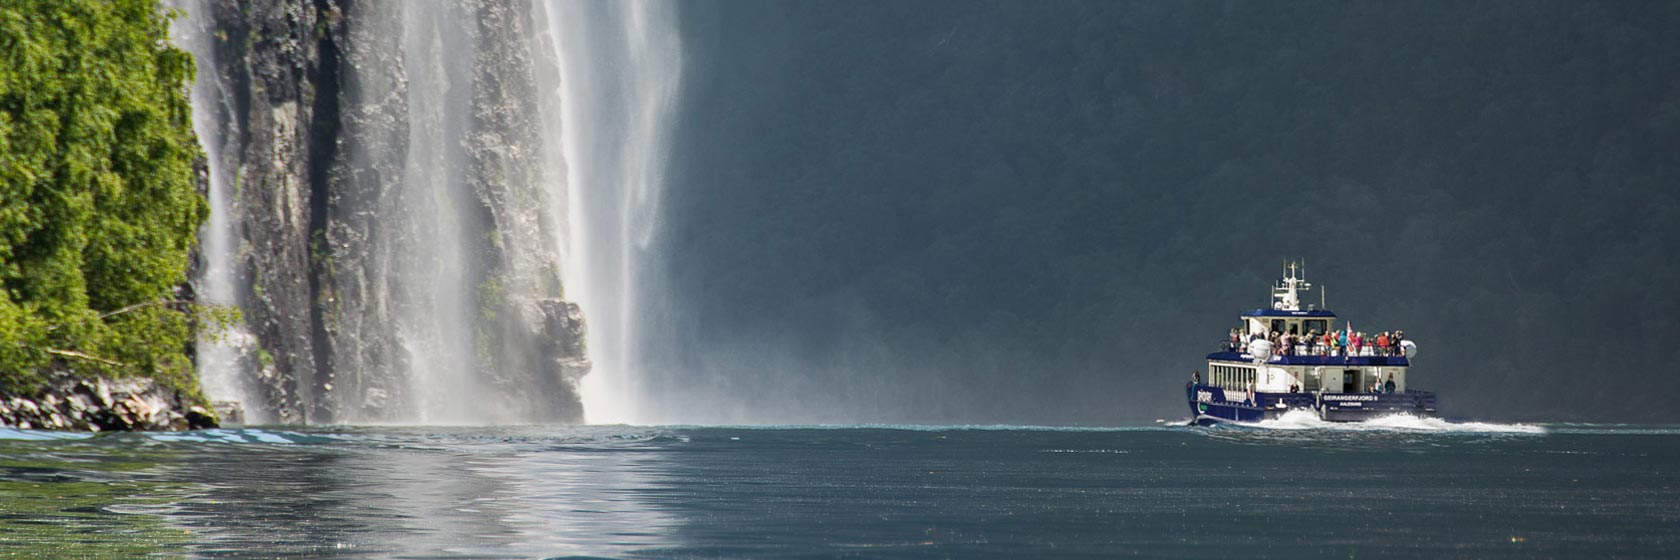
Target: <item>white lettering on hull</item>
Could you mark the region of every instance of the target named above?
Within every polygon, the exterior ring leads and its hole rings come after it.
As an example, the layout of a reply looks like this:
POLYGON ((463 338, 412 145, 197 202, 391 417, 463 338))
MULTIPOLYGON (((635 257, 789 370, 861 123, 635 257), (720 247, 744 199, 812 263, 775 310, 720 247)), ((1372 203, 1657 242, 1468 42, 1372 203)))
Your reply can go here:
POLYGON ((1322 400, 1329 401, 1376 401, 1380 398, 1375 395, 1357 394, 1324 394, 1322 400))

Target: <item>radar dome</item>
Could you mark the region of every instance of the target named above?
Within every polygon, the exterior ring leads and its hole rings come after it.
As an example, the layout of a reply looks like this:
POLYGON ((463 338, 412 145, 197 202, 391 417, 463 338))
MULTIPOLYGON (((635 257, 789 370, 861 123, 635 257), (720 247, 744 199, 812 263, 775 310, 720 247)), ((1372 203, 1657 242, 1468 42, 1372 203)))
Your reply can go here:
POLYGON ((1249 344, 1248 350, 1258 364, 1267 361, 1271 357, 1272 351, 1272 346, 1270 342, 1265 340, 1255 340, 1249 344))

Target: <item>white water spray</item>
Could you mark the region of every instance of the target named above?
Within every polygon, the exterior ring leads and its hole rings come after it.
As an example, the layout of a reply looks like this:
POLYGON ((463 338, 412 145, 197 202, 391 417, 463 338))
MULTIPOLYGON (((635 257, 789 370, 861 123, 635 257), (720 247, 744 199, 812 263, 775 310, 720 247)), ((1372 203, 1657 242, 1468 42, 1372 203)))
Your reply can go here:
POLYGON ((642 296, 647 284, 646 253, 658 230, 658 217, 669 153, 670 123, 682 77, 681 45, 675 29, 675 4, 642 0, 591 3, 551 0, 547 7, 557 57, 560 62, 566 201, 571 233, 560 245, 568 248, 563 269, 569 297, 580 303, 590 324, 589 349, 594 371, 582 380, 582 397, 587 419, 593 423, 634 423, 651 421, 658 416, 637 406, 644 393, 637 365, 642 325, 654 315, 642 296))
POLYGON ((1485 433, 1540 434, 1545 433, 1544 427, 1522 424, 1505 424, 1470 422, 1451 422, 1443 419, 1400 414, 1383 416, 1360 422, 1332 422, 1321 420, 1313 411, 1295 410, 1286 413, 1275 419, 1249 424, 1254 427, 1277 430, 1373 431, 1433 432, 1450 433, 1485 433))
MULTIPOLYGON (((228 97, 215 73, 216 67, 212 63, 211 26, 207 16, 209 7, 204 0, 195 0, 190 2, 171 2, 170 6, 186 12, 171 23, 170 34, 176 43, 193 54, 198 61, 191 102, 194 131, 206 153, 208 179, 208 200, 211 210, 209 219, 200 232, 204 267, 200 272, 198 300, 205 303, 234 306, 239 304, 234 235, 232 220, 234 201, 222 156, 224 134, 217 126, 222 123, 233 126, 229 119, 218 118, 218 112, 228 112, 228 97)), ((243 345, 249 344, 250 336, 240 330, 227 335, 224 340, 200 340, 197 349, 199 356, 197 367, 204 394, 212 401, 236 402, 242 405, 253 402, 237 365, 243 345)), ((227 131, 227 136, 237 135, 232 131, 227 131)), ((255 412, 246 405, 247 413, 255 412)))
POLYGON ((469 96, 459 84, 470 82, 470 69, 476 55, 458 20, 461 14, 440 3, 420 2, 403 5, 401 27, 406 83, 406 103, 409 135, 403 177, 405 189, 402 215, 412 218, 413 229, 409 233, 425 251, 416 251, 403 260, 399 271, 412 287, 411 304, 399 308, 399 331, 410 361, 417 421, 423 424, 473 424, 496 420, 475 372, 473 266, 464 237, 485 227, 474 221, 463 198, 473 190, 463 172, 469 165, 458 145, 472 112, 469 96))

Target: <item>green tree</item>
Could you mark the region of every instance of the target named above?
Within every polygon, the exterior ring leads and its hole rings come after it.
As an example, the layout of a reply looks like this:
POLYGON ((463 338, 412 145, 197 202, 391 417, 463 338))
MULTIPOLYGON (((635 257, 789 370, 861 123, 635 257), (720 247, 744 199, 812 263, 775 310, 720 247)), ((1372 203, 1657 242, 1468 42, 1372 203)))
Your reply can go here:
POLYGON ((192 390, 197 384, 185 352, 193 337, 193 318, 178 305, 161 305, 184 279, 198 228, 208 215, 207 204, 196 189, 194 163, 201 155, 192 128, 187 88, 195 67, 191 55, 168 44, 169 17, 153 0, 9 0, 0 7, 0 383, 17 392, 40 384, 42 370, 56 359, 73 372, 120 376, 151 375, 166 383, 192 390))

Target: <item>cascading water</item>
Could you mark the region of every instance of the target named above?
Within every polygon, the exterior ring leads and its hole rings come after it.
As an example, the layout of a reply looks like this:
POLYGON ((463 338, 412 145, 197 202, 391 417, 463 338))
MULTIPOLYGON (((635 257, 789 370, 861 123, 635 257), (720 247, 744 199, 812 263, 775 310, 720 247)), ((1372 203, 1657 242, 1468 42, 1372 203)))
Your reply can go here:
POLYGON ((450 85, 470 81, 470 70, 476 59, 461 18, 450 6, 428 1, 406 5, 401 30, 407 86, 408 156, 402 171, 404 214, 416 247, 428 248, 403 259, 397 274, 415 289, 409 299, 415 303, 399 308, 399 337, 409 355, 416 420, 422 423, 477 423, 488 419, 487 414, 473 411, 486 398, 476 381, 474 358, 474 292, 472 246, 464 237, 486 228, 471 210, 466 157, 457 139, 469 127, 470 99, 450 85))
POLYGON ((581 357, 581 325, 562 299, 558 244, 541 156, 551 139, 544 137, 535 39, 539 23, 528 2, 495 0, 457 3, 371 2, 352 6, 345 60, 343 167, 337 169, 325 238, 329 246, 333 325, 327 327, 332 346, 335 417, 342 421, 462 424, 581 421, 574 382, 588 367, 581 357))
POLYGON ((342 3, 278 0, 275 4, 245 5, 183 0, 175 36, 199 60, 200 76, 192 95, 197 128, 210 160, 212 220, 205 230, 201 291, 207 301, 241 305, 253 333, 233 347, 201 341, 201 376, 212 398, 243 401, 253 421, 460 424, 582 421, 577 382, 588 370, 581 308, 567 300, 561 265, 569 226, 558 60, 545 4, 528 0, 467 0, 447 3, 376 0, 342 3))
POLYGON ((590 355, 596 372, 583 380, 584 405, 591 423, 642 423, 663 420, 658 413, 639 406, 645 396, 638 370, 643 322, 657 315, 644 296, 648 287, 648 249, 657 229, 669 145, 670 123, 682 77, 681 45, 674 26, 675 4, 642 0, 619 2, 578 2, 550 0, 547 7, 562 79, 562 135, 571 237, 567 241, 566 286, 591 319, 590 355))
MULTIPOLYGON (((206 152, 207 196, 211 211, 209 220, 200 231, 202 257, 197 283, 200 302, 238 307, 238 277, 235 268, 235 234, 231 217, 235 213, 227 167, 223 160, 223 139, 236 133, 220 130, 221 125, 233 125, 226 117, 228 97, 214 73, 217 69, 209 42, 212 38, 213 29, 207 17, 208 8, 204 0, 189 2, 171 2, 169 7, 182 10, 185 14, 172 22, 170 34, 182 47, 195 54, 198 62, 191 100, 194 130, 206 152)), ((218 339, 200 340, 198 348, 198 371, 203 390, 209 399, 218 403, 251 403, 248 380, 241 376, 238 364, 244 348, 250 346, 251 336, 242 329, 236 329, 218 339)), ((253 415, 245 420, 266 421, 271 419, 253 415)))

